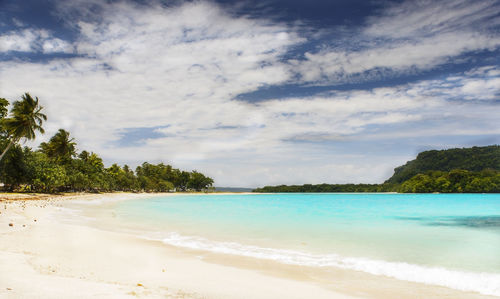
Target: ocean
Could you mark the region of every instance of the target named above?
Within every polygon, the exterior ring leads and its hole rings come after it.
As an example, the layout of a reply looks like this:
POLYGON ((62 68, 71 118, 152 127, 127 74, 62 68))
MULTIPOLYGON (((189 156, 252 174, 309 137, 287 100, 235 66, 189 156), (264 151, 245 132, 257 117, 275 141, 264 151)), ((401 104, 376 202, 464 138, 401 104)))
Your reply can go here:
POLYGON ((126 223, 144 237, 160 240, 166 244, 185 248, 271 260, 286 264, 316 267, 336 267, 392 277, 397 279, 442 286, 489 295, 500 296, 500 194, 442 194, 334 193, 288 193, 284 194, 226 194, 169 196, 119 201, 112 208, 119 222, 126 223))

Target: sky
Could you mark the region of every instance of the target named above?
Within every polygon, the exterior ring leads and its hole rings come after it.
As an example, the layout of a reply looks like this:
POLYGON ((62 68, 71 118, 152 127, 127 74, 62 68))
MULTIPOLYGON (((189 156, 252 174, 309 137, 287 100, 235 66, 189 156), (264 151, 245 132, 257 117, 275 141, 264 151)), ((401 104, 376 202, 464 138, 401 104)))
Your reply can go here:
POLYGON ((77 149, 97 152, 108 166, 114 163, 136 166, 145 161, 153 163, 163 162, 185 170, 198 170, 214 178, 216 186, 255 187, 266 185, 317 183, 380 183, 392 175, 394 168, 412 159, 422 150, 500 144, 500 1, 476 0, 426 1, 270 0, 266 1, 58 0, 0 0, 0 96, 15 101, 26 92, 38 97, 49 119, 44 125, 46 133, 27 145, 35 147, 47 140, 61 128, 69 131, 78 144, 77 149))

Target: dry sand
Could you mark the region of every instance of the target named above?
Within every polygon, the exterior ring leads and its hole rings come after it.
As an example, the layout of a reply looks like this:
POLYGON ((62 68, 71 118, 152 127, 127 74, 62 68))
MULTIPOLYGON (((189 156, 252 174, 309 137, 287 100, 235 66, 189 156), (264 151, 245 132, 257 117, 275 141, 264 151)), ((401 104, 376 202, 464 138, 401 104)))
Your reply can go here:
MULTIPOLYGON (((322 270, 310 267, 291 266, 268 261, 188 250, 167 246, 157 241, 145 240, 133 235, 114 231, 110 215, 95 214, 99 221, 91 221, 87 218, 75 216, 66 206, 75 200, 102 202, 142 197, 157 196, 152 194, 138 194, 116 193, 103 195, 87 194, 64 196, 0 194, 0 298, 310 298, 492 298, 472 293, 465 293, 446 288, 399 281, 394 279, 375 276, 360 272, 336 269, 322 270)), ((100 205, 89 205, 87 214, 100 205)))

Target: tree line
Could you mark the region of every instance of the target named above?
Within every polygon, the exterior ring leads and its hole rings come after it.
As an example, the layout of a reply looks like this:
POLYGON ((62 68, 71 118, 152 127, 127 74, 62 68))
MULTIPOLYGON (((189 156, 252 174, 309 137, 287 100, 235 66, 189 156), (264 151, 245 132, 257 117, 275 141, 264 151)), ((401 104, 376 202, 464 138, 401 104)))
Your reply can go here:
POLYGON ((331 193, 340 192, 380 192, 378 184, 325 184, 315 184, 293 185, 289 185, 267 186, 260 188, 254 189, 253 192, 267 192, 271 193, 276 192, 292 192, 296 193, 311 192, 319 193, 320 192, 327 192, 331 193))
POLYGON ((399 192, 406 193, 428 193, 432 192, 449 193, 500 193, 500 172, 492 169, 486 169, 478 172, 459 169, 455 169, 448 172, 438 171, 428 171, 424 173, 418 174, 400 184, 397 188, 399 192))
POLYGON ((424 173, 420 173, 401 183, 394 183, 386 182, 382 184, 321 184, 313 185, 309 184, 301 185, 288 185, 270 186, 254 189, 253 192, 267 192, 271 193, 278 192, 388 192, 411 193, 430 193, 434 192, 447 193, 500 193, 500 171, 492 169, 487 169, 477 172, 459 169, 455 169, 448 172, 440 171, 428 171, 424 173))
POLYGON ((33 98, 29 93, 25 93, 20 100, 13 103, 10 114, 8 110, 9 102, 5 99, 0 97, 0 148, 2 152, 0 156, 0 181, 4 184, 2 189, 10 191, 41 192, 99 192, 122 191, 149 192, 185 191, 192 190, 199 191, 209 189, 213 184, 213 179, 197 171, 184 171, 162 163, 156 164, 145 162, 133 171, 128 165, 121 166, 114 164, 106 168, 102 159, 98 154, 84 150, 78 153, 76 149, 76 143, 68 131, 61 129, 47 142, 42 142, 37 150, 26 146, 22 147, 19 141, 35 139, 37 132, 44 134, 43 123, 47 118, 37 97, 33 98))
POLYGON ((443 150, 432 150, 419 153, 416 158, 394 169, 394 174, 382 184, 321 184, 267 186, 255 189, 254 192, 389 192, 412 193, 429 193, 433 192, 448 193, 500 193, 500 145, 495 145, 480 147, 458 148, 443 150))

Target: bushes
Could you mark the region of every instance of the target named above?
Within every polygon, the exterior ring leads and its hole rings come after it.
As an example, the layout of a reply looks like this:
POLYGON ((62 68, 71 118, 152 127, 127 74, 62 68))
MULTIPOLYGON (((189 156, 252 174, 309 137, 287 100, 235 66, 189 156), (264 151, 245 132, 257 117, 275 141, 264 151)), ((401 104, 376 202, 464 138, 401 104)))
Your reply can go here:
POLYGON ((405 193, 427 193, 431 192, 450 193, 493 193, 500 192, 500 172, 489 169, 478 172, 456 169, 449 172, 428 172, 424 174, 418 174, 401 184, 401 185, 397 191, 405 193))

